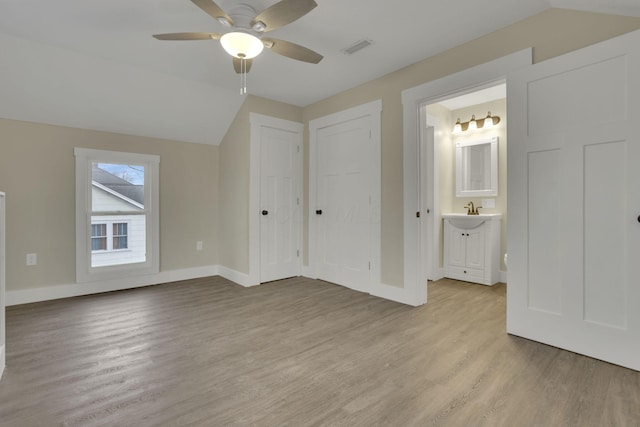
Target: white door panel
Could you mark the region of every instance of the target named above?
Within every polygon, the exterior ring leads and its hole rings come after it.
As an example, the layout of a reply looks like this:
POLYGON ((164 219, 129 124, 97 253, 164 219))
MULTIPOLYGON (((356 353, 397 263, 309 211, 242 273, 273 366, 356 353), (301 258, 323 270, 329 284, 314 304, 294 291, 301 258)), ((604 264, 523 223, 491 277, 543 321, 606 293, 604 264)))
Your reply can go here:
POLYGON ((640 167, 640 136, 634 127, 640 120, 640 31, 514 72, 508 78, 509 151, 508 225, 509 279, 507 329, 511 333, 632 368, 640 371, 640 283, 634 270, 640 258, 640 167))
POLYGON ((372 218, 370 200, 371 195, 372 165, 371 120, 366 116, 323 128, 318 131, 317 152, 318 187, 317 192, 317 208, 323 212, 316 215, 318 223, 318 233, 319 277, 358 290, 367 290, 369 281, 370 244, 369 239, 372 218))
POLYGON ((299 207, 298 185, 299 145, 299 134, 286 130, 263 126, 261 130, 261 165, 260 248, 260 281, 265 282, 299 275, 298 250, 298 230, 300 223, 296 220, 299 207))

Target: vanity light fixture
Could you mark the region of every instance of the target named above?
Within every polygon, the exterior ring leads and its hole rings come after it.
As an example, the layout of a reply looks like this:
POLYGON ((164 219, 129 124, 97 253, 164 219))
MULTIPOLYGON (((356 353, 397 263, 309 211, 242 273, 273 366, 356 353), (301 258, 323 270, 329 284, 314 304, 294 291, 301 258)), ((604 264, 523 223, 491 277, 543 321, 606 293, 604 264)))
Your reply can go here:
POLYGON ((492 127, 496 125, 500 122, 500 116, 492 116, 490 111, 487 115, 486 118, 476 119, 474 114, 468 122, 461 122, 459 117, 455 124, 453 129, 453 133, 455 134, 470 130, 483 129, 487 129, 492 127))

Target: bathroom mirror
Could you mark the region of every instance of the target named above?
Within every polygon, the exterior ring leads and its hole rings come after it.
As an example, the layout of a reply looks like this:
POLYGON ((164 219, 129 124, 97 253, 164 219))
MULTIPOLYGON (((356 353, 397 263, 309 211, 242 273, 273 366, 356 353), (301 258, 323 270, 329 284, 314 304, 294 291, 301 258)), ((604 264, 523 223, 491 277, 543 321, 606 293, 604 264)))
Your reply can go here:
POLYGON ((498 137, 494 137, 456 143, 456 197, 497 196, 498 192, 498 137))

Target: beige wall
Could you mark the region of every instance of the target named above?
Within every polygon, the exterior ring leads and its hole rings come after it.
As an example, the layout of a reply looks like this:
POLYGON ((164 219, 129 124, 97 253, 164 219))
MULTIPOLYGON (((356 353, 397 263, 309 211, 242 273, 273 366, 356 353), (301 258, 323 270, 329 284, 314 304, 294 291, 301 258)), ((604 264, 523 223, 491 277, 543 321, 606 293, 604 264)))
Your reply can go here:
POLYGON ((250 95, 249 94, 231 125, 220 146, 220 182, 219 227, 219 264, 241 273, 249 273, 249 190, 250 168, 250 114, 255 113, 277 118, 302 123, 302 110, 298 107, 250 95))
MULTIPOLYGON (((382 249, 381 278, 384 283, 403 287, 403 226, 402 145, 403 141, 401 91, 529 47, 533 47, 534 62, 539 62, 618 35, 640 28, 640 18, 625 17, 557 9, 551 9, 475 40, 421 61, 415 64, 305 107, 303 111, 304 122, 382 98, 382 249)), ((305 143, 308 148, 308 138, 305 143)))
MULTIPOLYGON (((7 289, 12 290, 74 283, 75 275, 74 180, 73 147, 79 147, 157 154, 161 155, 161 270, 169 270, 219 264, 244 273, 248 273, 249 137, 249 114, 253 112, 302 123, 378 99, 382 99, 382 254, 381 277, 384 283, 403 286, 402 145, 403 141, 401 91, 528 47, 533 47, 534 62, 540 61, 640 28, 640 19, 555 9, 551 9, 528 19, 311 105, 301 108, 249 95, 219 148, 171 141, 5 120, 0 119, 0 189, 7 192, 7 289), (26 268, 24 258, 27 252, 38 252, 38 266, 26 268), (204 252, 195 252, 195 240, 205 241, 204 252)), ((305 210, 308 205, 308 135, 306 135, 304 168, 305 210)), ((308 244, 305 219, 305 249, 308 244)))
POLYGON ((160 267, 162 271, 213 265, 217 263, 217 249, 216 220, 218 147, 188 143, 0 119, 0 188, 7 193, 6 285, 9 291, 75 283, 75 166, 74 147, 152 154, 160 155, 160 267), (38 253, 38 265, 29 267, 25 265, 26 253, 38 253), (196 240, 204 241, 204 251, 196 252, 196 240))

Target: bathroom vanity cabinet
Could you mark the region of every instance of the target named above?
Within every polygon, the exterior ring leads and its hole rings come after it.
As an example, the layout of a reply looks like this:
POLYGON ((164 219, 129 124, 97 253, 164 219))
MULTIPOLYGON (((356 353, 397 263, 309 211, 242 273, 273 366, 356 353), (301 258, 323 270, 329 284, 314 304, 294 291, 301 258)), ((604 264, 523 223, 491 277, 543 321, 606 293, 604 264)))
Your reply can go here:
POLYGON ((445 277, 487 285, 493 285, 499 281, 500 273, 500 244, 501 214, 491 214, 469 215, 463 214, 444 214, 444 273, 445 277))

